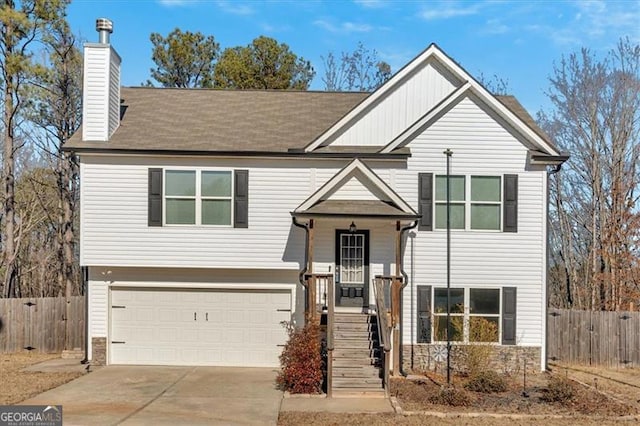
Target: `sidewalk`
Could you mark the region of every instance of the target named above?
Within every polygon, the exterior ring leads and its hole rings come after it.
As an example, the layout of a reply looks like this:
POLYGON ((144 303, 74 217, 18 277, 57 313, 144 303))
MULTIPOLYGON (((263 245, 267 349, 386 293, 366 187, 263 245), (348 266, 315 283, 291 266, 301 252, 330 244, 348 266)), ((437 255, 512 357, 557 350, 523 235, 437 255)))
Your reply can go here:
POLYGON ((391 405, 390 400, 385 398, 336 398, 314 397, 287 397, 282 400, 280 412, 319 412, 342 413, 394 413, 394 409, 391 405))

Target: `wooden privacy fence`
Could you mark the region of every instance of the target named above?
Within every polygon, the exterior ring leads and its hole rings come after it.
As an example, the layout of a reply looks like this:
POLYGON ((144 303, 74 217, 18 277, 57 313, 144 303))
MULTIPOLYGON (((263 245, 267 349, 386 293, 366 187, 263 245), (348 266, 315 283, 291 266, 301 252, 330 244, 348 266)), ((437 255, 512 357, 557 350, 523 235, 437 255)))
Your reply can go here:
MULTIPOLYGON (((67 323, 66 319, 66 302, 64 297, 46 297, 44 298, 32 298, 0 299, 0 352, 16 352, 30 350, 46 353, 62 352, 65 348, 66 330, 67 323)), ((69 348, 84 348, 85 320, 85 296, 73 296, 70 300, 70 311, 68 328, 69 332, 69 348)))
POLYGON ((547 356, 549 360, 562 362, 613 367, 640 367, 640 312, 632 312, 586 311, 559 309, 549 309, 548 316, 548 351, 547 356))

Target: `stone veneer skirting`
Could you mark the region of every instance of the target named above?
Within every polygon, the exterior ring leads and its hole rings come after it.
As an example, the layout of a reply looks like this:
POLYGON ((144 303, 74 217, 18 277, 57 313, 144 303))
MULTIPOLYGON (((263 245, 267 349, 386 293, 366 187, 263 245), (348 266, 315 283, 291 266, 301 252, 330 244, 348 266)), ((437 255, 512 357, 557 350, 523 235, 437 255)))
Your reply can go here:
POLYGON ((96 365, 106 365, 106 337, 93 337, 91 342, 92 344, 92 355, 91 364, 96 365))
MULTIPOLYGON (((493 346, 493 351, 489 361, 489 368, 500 373, 509 374, 516 374, 522 372, 526 366, 527 372, 539 372, 541 368, 541 347, 523 346, 493 346)), ((446 372, 446 345, 416 344, 412 349, 411 345, 403 345, 403 372, 408 373, 415 373, 429 371, 446 372)), ((459 345, 452 345, 451 360, 451 366, 455 372, 464 372, 465 368, 459 345)))

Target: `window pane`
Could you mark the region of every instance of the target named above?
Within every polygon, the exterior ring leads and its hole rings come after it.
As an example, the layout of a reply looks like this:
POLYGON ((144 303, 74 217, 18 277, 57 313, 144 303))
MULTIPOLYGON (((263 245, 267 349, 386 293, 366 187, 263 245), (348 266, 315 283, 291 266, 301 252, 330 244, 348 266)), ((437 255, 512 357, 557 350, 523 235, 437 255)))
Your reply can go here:
POLYGON ((470 314, 500 314, 500 289, 470 289, 470 314))
MULTIPOLYGON (((461 204, 451 204, 450 217, 451 229, 465 229, 465 206, 461 204)), ((444 204, 436 204, 436 229, 446 229, 446 203, 444 204)))
MULTIPOLYGON (((464 313, 464 289, 456 288, 450 288, 451 295, 450 299, 451 313, 464 313)), ((446 313, 447 299, 447 288, 436 288, 434 292, 434 313, 446 313)))
MULTIPOLYGON (((463 316, 450 316, 450 341, 463 341, 463 316)), ((434 323, 435 341, 447 341, 446 328, 446 324, 447 320, 445 315, 434 315, 434 323)))
POLYGON ((469 341, 474 342, 498 342, 499 318, 497 317, 470 317, 469 326, 469 341))
POLYGON ((201 177, 202 179, 201 186, 202 184, 201 193, 202 197, 231 197, 231 173, 226 171, 203 171, 201 177))
POLYGON ((166 198, 166 224, 195 224, 195 199, 174 199, 166 198))
POLYGON ((195 171, 166 170, 165 195, 170 196, 195 196, 195 178, 196 176, 195 171))
POLYGON ((209 225, 231 225, 231 200, 202 200, 202 224, 209 225))
MULTIPOLYGON (((450 176, 450 201, 465 201, 465 176, 450 176)), ((446 175, 444 176, 438 175, 440 176, 436 176, 436 200, 441 201, 447 201, 446 194, 446 175)))
POLYGON ((500 205, 494 205, 472 204, 471 207, 471 229, 500 230, 500 205))
POLYGON ((500 202, 500 186, 501 178, 496 176, 471 176, 471 201, 493 201, 500 202))

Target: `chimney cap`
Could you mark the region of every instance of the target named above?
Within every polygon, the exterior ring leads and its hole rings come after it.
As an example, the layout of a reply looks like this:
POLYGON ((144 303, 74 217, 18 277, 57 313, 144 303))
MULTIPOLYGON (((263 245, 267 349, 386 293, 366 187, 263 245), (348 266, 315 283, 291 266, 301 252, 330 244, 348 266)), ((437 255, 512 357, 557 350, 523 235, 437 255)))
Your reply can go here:
POLYGON ((113 31, 113 25, 112 21, 107 18, 100 18, 96 19, 96 31, 100 32, 104 31, 108 31, 108 33, 112 33, 113 31))

